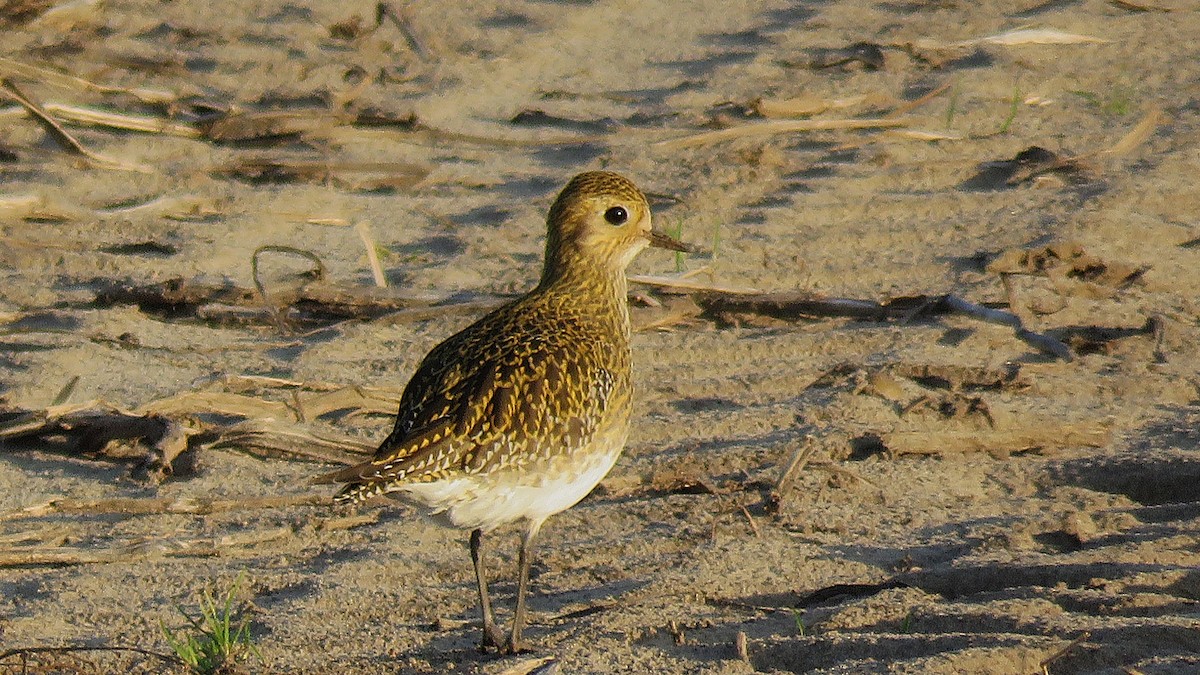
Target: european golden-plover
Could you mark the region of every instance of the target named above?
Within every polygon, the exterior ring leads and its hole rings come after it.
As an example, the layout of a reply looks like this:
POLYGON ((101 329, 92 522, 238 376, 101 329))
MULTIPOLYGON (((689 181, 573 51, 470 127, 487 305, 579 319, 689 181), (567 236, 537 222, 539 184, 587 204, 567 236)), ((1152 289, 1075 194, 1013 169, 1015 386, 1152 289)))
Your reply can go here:
POLYGON ((335 499, 341 502, 360 502, 379 494, 394 492, 425 509, 442 524, 471 531, 469 543, 484 624, 481 647, 513 653, 521 650, 530 559, 534 539, 547 518, 576 504, 610 471, 627 441, 632 399, 630 329, 625 269, 647 245, 685 252, 687 246, 651 228, 651 212, 644 194, 629 179, 608 171, 580 173, 567 184, 549 210, 544 266, 539 284, 522 298, 498 308, 437 346, 425 357, 403 393, 394 427, 370 461, 319 477, 316 482, 346 483, 335 499), (523 521, 516 606, 507 641, 495 625, 480 548, 483 535, 499 526, 523 521))

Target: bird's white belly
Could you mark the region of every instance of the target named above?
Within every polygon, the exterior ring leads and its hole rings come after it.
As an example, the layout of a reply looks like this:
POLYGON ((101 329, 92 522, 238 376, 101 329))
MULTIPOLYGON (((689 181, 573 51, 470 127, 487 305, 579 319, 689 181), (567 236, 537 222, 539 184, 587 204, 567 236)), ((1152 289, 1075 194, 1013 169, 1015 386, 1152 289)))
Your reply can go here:
POLYGON ((426 483, 414 483, 397 486, 409 499, 429 508, 431 516, 442 524, 458 528, 488 530, 524 519, 538 523, 578 503, 604 478, 614 465, 624 443, 620 443, 607 453, 591 453, 572 458, 577 465, 570 467, 551 466, 548 470, 538 471, 534 474, 517 472, 494 474, 467 475, 426 483))

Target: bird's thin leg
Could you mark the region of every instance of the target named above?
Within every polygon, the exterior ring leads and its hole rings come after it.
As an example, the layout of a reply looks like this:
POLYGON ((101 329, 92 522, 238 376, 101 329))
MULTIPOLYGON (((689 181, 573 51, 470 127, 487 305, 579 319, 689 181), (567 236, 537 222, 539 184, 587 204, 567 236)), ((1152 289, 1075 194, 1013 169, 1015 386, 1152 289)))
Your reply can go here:
POLYGON ((521 637, 526 615, 526 598, 533 543, 542 522, 530 523, 522 539, 519 556, 519 569, 518 586, 515 611, 509 640, 502 651, 508 654, 516 654, 524 650, 521 637))
POLYGON ((483 651, 492 648, 500 648, 502 644, 502 636, 495 623, 486 583, 486 577, 481 558, 481 551, 482 529, 476 529, 471 532, 469 542, 471 556, 477 579, 478 594, 480 599, 483 623, 483 637, 480 647, 483 651))

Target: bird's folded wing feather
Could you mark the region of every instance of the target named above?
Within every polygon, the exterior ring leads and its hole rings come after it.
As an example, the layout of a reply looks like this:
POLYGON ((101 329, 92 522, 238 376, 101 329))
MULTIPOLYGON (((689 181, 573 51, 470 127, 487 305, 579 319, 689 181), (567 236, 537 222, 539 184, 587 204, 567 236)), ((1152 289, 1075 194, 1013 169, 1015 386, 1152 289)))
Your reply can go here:
POLYGON ((419 482, 435 480, 457 473, 484 472, 530 461, 560 445, 585 443, 595 431, 597 413, 604 409, 613 384, 612 373, 590 360, 551 341, 535 339, 508 340, 495 344, 485 358, 451 358, 446 352, 465 351, 451 340, 438 346, 426 358, 406 388, 394 428, 371 461, 318 477, 315 482, 350 483, 344 493, 354 492, 356 483, 365 488, 392 482, 419 482))

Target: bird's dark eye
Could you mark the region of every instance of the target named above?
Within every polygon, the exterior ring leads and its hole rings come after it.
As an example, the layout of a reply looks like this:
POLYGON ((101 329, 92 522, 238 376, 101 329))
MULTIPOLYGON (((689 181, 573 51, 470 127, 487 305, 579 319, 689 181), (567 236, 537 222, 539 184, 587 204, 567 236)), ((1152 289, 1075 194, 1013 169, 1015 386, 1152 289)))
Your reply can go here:
POLYGON ((619 206, 615 206, 605 210, 604 217, 606 221, 615 226, 621 225, 627 222, 628 218, 628 211, 623 207, 619 206))

